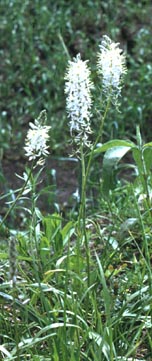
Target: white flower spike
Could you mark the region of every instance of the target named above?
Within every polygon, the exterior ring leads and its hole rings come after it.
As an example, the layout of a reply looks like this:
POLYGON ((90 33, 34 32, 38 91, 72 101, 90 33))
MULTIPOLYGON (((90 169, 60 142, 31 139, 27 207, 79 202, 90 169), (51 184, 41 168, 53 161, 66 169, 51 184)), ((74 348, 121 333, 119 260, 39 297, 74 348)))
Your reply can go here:
POLYGON ((88 134, 91 133, 90 123, 91 111, 92 100, 91 99, 91 89, 93 88, 93 84, 90 79, 90 71, 86 61, 82 61, 79 53, 73 61, 69 61, 67 72, 65 78, 66 82, 65 85, 65 93, 67 96, 66 102, 68 115, 71 119, 69 123, 71 135, 74 131, 75 139, 74 137, 75 142, 79 144, 81 141, 85 145, 89 146, 88 138, 88 134))
POLYGON ((102 40, 100 47, 100 51, 98 54, 98 61, 97 65, 98 67, 98 71, 102 76, 102 78, 103 90, 106 96, 109 96, 109 93, 113 98, 112 100, 115 104, 115 101, 121 93, 121 86, 123 78, 123 76, 126 72, 127 70, 125 64, 125 56, 122 52, 122 51, 119 47, 119 43, 113 43, 109 37, 105 35, 102 40))
POLYGON ((43 117, 46 121, 46 112, 45 110, 41 112, 39 117, 35 120, 34 124, 30 122, 29 124, 31 129, 28 130, 27 136, 25 140, 25 146, 24 148, 26 152, 25 156, 26 155, 29 159, 30 161, 33 160, 37 159, 37 165, 43 165, 45 161, 45 157, 49 154, 47 142, 49 138, 49 134, 48 133, 51 127, 42 124, 43 120, 43 117))

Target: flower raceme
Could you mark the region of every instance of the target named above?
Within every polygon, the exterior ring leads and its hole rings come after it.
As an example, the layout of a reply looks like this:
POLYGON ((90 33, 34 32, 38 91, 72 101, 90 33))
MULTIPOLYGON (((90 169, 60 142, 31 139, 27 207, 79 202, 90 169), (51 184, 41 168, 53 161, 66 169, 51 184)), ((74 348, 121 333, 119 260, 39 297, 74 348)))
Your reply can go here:
POLYGON ((120 43, 113 43, 109 37, 105 35, 102 40, 101 43, 100 47, 100 51, 98 54, 98 60, 97 64, 98 68, 98 73, 102 75, 102 79, 103 91, 107 97, 109 94, 113 97, 112 102, 113 100, 114 104, 121 92, 121 87, 123 76, 126 72, 125 60, 125 56, 126 55, 122 54, 122 50, 118 47, 120 43))
POLYGON ((48 149, 48 147, 47 142, 49 138, 49 134, 48 133, 51 127, 50 126, 42 125, 42 122, 44 115, 46 120, 46 113, 47 112, 43 111, 39 114, 41 115, 36 119, 34 123, 29 122, 30 128, 27 133, 27 135, 25 141, 25 146, 24 148, 26 152, 25 156, 26 155, 29 159, 30 160, 36 160, 37 158, 37 165, 43 165, 45 160, 43 159, 49 154, 48 149))
POLYGON ((73 135, 74 131, 75 138, 74 139, 77 144, 79 144, 82 142, 83 145, 89 145, 88 138, 88 134, 91 133, 90 123, 91 111, 92 100, 91 99, 91 89, 93 88, 93 84, 90 79, 90 71, 86 61, 82 61, 79 53, 73 61, 69 61, 67 72, 65 78, 66 81, 65 86, 65 94, 67 95, 66 104, 68 116, 71 118, 69 123, 71 135, 73 135))

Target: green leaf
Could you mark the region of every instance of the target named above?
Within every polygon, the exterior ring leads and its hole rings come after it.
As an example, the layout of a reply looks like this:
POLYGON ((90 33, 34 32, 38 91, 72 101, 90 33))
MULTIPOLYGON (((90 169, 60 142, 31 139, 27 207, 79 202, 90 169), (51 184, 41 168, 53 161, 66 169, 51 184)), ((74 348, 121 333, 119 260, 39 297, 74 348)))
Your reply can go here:
POLYGON ((112 148, 119 147, 125 147, 134 148, 135 146, 136 145, 132 142, 123 140, 115 139, 116 140, 111 140, 105 143, 96 149, 94 151, 94 155, 99 154, 108 150, 112 148))
POLYGON ((59 215, 55 213, 55 214, 47 216, 48 217, 43 217, 43 223, 45 231, 45 235, 48 239, 51 244, 52 246, 53 244, 54 250, 55 252, 59 252, 62 250, 63 244, 62 235, 61 233, 62 219, 59 215))
POLYGON ((141 150, 137 147, 133 149, 133 157, 137 166, 139 173, 142 174, 143 169, 143 165, 141 157, 141 150))
POLYGON ((70 237, 71 237, 75 230, 74 223, 71 221, 67 223, 61 231, 63 241, 63 245, 65 245, 68 241, 70 237))
POLYGON ((133 150, 133 157, 137 166, 138 170, 140 183, 141 183, 143 188, 143 192, 147 192, 146 187, 145 180, 145 176, 144 172, 146 172, 148 176, 148 174, 151 168, 152 164, 152 149, 147 147, 143 149, 135 148, 133 150))
POLYGON ((110 318, 111 302, 111 298, 110 294, 106 281, 103 268, 100 260, 96 252, 95 254, 99 270, 99 278, 101 282, 103 289, 103 293, 102 291, 103 296, 104 304, 107 320, 108 323, 109 316, 110 318))
POLYGON ((1 261, 3 259, 8 259, 9 258, 8 254, 4 252, 0 252, 0 257, 1 261))
POLYGON ((148 147, 152 147, 152 142, 148 142, 150 143, 145 143, 143 146, 143 148, 148 147))
POLYGON ((151 170, 152 166, 152 148, 150 147, 146 147, 145 149, 144 147, 143 153, 145 164, 147 173, 151 170))
POLYGON ((115 146, 115 147, 108 149, 105 154, 103 160, 103 192, 105 196, 107 196, 109 192, 109 190, 114 188, 115 184, 115 170, 118 163, 122 158, 130 149, 130 147, 128 146, 115 146))
MULTIPOLYGON (((68 270, 75 272, 77 272, 77 255, 73 254, 72 254, 69 256, 65 255, 63 256, 59 259, 58 260, 56 264, 56 267, 60 268, 63 263, 65 268, 67 263, 68 263, 68 270)), ((84 268, 84 257, 81 256, 79 262, 80 271, 81 270, 85 269, 84 268)))

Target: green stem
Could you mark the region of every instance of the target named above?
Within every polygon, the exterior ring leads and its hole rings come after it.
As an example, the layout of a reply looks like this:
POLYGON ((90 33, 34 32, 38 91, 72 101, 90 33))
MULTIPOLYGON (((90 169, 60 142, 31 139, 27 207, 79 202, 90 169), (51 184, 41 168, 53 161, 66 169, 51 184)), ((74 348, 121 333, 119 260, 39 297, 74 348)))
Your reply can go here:
POLYGON ((151 209, 151 202, 149 190, 148 185, 148 175, 145 162, 143 151, 143 144, 140 132, 140 128, 141 127, 137 126, 136 131, 136 135, 138 148, 140 156, 140 161, 142 166, 142 170, 139 168, 141 168, 137 161, 137 165, 140 177, 141 184, 143 188, 143 192, 146 193, 146 207, 148 210, 151 219, 152 214, 151 209))
POLYGON ((86 229, 86 189, 87 181, 93 156, 94 152, 95 149, 99 141, 102 136, 104 124, 110 105, 111 99, 111 94, 110 94, 108 99, 106 108, 103 117, 102 117, 98 135, 94 143, 89 156, 87 167, 85 165, 84 152, 83 147, 83 143, 82 141, 80 145, 81 173, 81 194, 80 205, 78 221, 78 226, 77 247, 77 265, 78 275, 80 272, 80 238, 81 240, 84 238, 86 252, 87 264, 88 286, 89 288, 90 284, 90 254, 89 250, 87 234, 86 229))
POLYGON ((67 360, 68 359, 67 348, 67 325, 66 327, 67 321, 67 314, 66 312, 68 307, 67 303, 68 287, 68 278, 69 266, 70 248, 70 238, 68 238, 68 247, 67 251, 66 266, 65 280, 64 295, 64 312, 63 316, 64 322, 64 332, 63 351, 63 359, 67 360))
POLYGON ((3 218, 0 224, 0 228, 1 228, 7 218, 14 208, 18 200, 19 200, 23 193, 27 185, 32 173, 33 169, 33 165, 34 167, 33 163, 32 166, 27 178, 23 186, 20 190, 15 200, 10 207, 3 218))
POLYGON ((147 172, 144 158, 143 154, 143 150, 141 148, 141 158, 143 170, 143 176, 145 185, 146 197, 146 199, 149 212, 151 208, 151 203, 149 190, 148 185, 148 176, 147 172))
MULTIPOLYGON (((143 240, 144 250, 145 256, 143 256, 143 250, 142 253, 139 246, 139 252, 140 252, 144 259, 146 267, 147 267, 149 280, 150 294, 151 296, 152 294, 152 279, 151 262, 151 256, 149 247, 147 237, 145 230, 144 224, 139 207, 135 194, 133 186, 132 185, 132 190, 134 198, 134 202, 136 207, 137 212, 141 227, 142 234, 143 240)), ((137 246, 138 248, 138 243, 137 246)))
POLYGON ((80 151, 81 167, 81 187, 80 200, 80 204, 78 217, 78 221, 77 240, 77 269, 79 276, 80 274, 80 244, 81 244, 83 240, 82 221, 82 219, 84 223, 85 203, 84 205, 85 199, 85 187, 84 189, 85 181, 85 167, 83 149, 83 145, 81 141, 80 147, 80 151))
POLYGON ((41 285, 41 276, 43 275, 43 271, 39 249, 39 240, 37 234, 36 228, 38 223, 38 219, 36 213, 36 203, 37 199, 36 188, 36 182, 38 178, 38 176, 36 176, 36 180, 32 178, 32 188, 31 207, 31 215, 32 213, 30 228, 30 235, 31 255, 33 264, 33 268, 35 276, 35 278, 38 284, 40 296, 41 301, 43 309, 43 312, 47 314, 49 321, 49 309, 48 304, 41 285))
POLYGON ((107 102, 107 105, 105 111, 105 112, 101 120, 101 122, 98 135, 95 141, 91 150, 91 153, 90 153, 88 162, 86 170, 86 182, 87 180, 90 169, 91 164, 94 152, 95 149, 98 143, 102 137, 103 129, 105 120, 110 107, 111 97, 111 96, 110 94, 107 102))
POLYGON ((88 243, 88 239, 86 229, 86 178, 85 163, 83 147, 83 144, 81 144, 81 156, 82 174, 82 180, 81 197, 80 216, 80 222, 82 222, 82 233, 84 240, 86 253, 87 267, 88 285, 89 288, 90 286, 90 255, 88 243))
POLYGON ((20 357, 19 344, 19 337, 18 322, 17 318, 18 318, 16 307, 16 295, 17 291, 16 286, 13 282, 12 298, 13 296, 13 303, 12 308, 13 306, 13 319, 15 330, 15 336, 14 334, 15 339, 16 349, 16 353, 17 361, 20 361, 20 357))

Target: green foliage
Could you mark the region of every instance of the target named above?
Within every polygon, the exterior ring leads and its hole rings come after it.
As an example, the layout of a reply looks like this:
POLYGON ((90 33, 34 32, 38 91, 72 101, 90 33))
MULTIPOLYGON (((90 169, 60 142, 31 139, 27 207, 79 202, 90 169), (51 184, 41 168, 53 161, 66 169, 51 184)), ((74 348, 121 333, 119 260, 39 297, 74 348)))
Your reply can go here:
POLYGON ((109 190, 114 188, 116 184, 115 174, 116 168, 118 163, 122 158, 130 149, 135 147, 134 143, 129 142, 121 140, 112 140, 100 146, 94 151, 94 155, 98 155, 103 152, 105 152, 105 154, 103 160, 103 167, 102 171, 103 171, 102 175, 103 183, 103 192, 104 196, 108 196, 109 190))
MULTIPOLYGON (((121 115, 110 112, 108 121, 105 130, 105 138, 116 131, 116 137, 124 132, 130 136, 135 132, 135 124, 139 122, 143 133, 149 140, 150 121, 152 112, 150 95, 152 67, 151 66, 151 36, 150 21, 151 5, 149 1, 135 4, 130 0, 124 2, 111 0, 107 4, 103 1, 91 1, 67 2, 60 0, 55 3, 47 0, 32 2, 27 0, 22 3, 18 0, 12 1, 2 0, 0 5, 1 13, 1 61, 2 65, 1 88, 1 106, 2 110, 0 124, 2 130, 1 135, 1 147, 8 148, 10 143, 14 144, 14 133, 17 144, 22 144, 23 127, 41 110, 45 108, 47 110, 49 122, 52 126, 55 142, 52 138, 52 146, 54 150, 63 144, 67 137, 67 120, 65 116, 64 81, 63 76, 69 58, 80 52, 84 59, 89 59, 92 64, 93 75, 95 79, 94 67, 96 62, 96 54, 98 50, 98 45, 103 34, 107 34, 115 41, 120 41, 127 53, 128 63, 128 74, 125 80, 126 88, 121 103, 121 112, 123 109, 123 122, 121 115), (145 127, 145 122, 149 125, 145 127)), ((96 125, 94 131, 97 131, 96 125)))
MULTIPOLYGON (((37 211, 37 221, 42 218, 41 232, 36 221, 36 234, 27 232, 17 233, 17 244, 18 278, 14 294, 7 276, 8 266, 6 261, 9 256, 6 249, 1 255, 1 261, 5 262, 3 268, 3 277, 4 281, 0 286, 1 316, 0 330, 2 347, 0 351, 6 360, 19 358, 26 360, 28 354, 31 359, 66 360, 99 360, 101 356, 103 360, 122 359, 128 360, 141 352, 150 360, 151 348, 151 310, 152 298, 151 271, 149 267, 150 248, 147 254, 145 242, 149 242, 151 230, 147 228, 148 224, 135 209, 136 217, 123 221, 125 204, 120 204, 121 193, 119 197, 119 207, 116 211, 117 201, 110 210, 111 214, 107 224, 106 216, 100 219, 100 215, 87 220, 87 236, 93 244, 90 248, 91 283, 89 289, 87 282, 87 267, 84 244, 80 244, 81 249, 80 266, 81 274, 78 273, 77 264, 77 251, 76 240, 77 224, 71 221, 65 222, 59 214, 49 214, 44 217, 37 211), (13 317, 13 308, 15 308, 18 321, 17 325, 10 323, 9 318, 13 317), (17 330, 18 340, 17 346, 13 335, 17 330), (115 227, 113 223, 114 216, 116 220, 115 227)), ((124 200, 127 205, 128 213, 133 203, 130 196, 124 200)), ((116 197, 119 193, 115 188, 116 197)))

